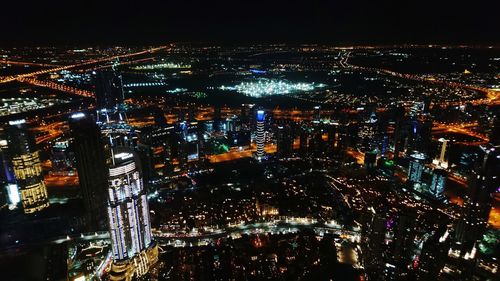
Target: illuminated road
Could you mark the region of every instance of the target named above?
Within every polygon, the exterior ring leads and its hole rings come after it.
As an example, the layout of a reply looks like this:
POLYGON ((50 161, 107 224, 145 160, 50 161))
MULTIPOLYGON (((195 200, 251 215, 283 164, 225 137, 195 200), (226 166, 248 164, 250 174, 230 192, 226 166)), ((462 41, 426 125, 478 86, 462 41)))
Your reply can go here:
POLYGON ((70 86, 60 84, 50 81, 46 81, 38 80, 35 78, 19 78, 18 81, 22 82, 41 87, 49 88, 51 89, 60 91, 76 95, 90 98, 94 96, 93 92, 85 90, 78 89, 70 86))
POLYGON ((35 131, 40 132, 47 132, 47 133, 41 136, 36 137, 36 143, 39 144, 47 141, 52 140, 62 135, 64 131, 65 122, 56 122, 46 125, 42 125, 35 129, 35 131))
MULTIPOLYGON (((240 150, 232 150, 228 152, 221 154, 214 155, 208 156, 208 160, 209 159, 211 163, 216 163, 221 162, 232 161, 237 159, 248 158, 252 157, 254 152, 256 151, 256 146, 253 142, 250 147, 246 149, 240 150)), ((264 149, 267 154, 272 154, 276 152, 276 145, 274 144, 266 144, 264 149)))
POLYGON ((238 224, 229 225, 222 228, 212 227, 206 227, 186 233, 176 233, 169 230, 163 230, 153 229, 153 235, 160 243, 164 243, 175 246, 182 247, 189 246, 188 242, 199 242, 205 242, 224 237, 231 237, 235 238, 239 237, 243 234, 251 234, 255 235, 259 234, 276 233, 295 233, 302 229, 312 229, 321 235, 326 233, 337 234, 344 239, 348 239, 352 242, 360 242, 359 228, 351 229, 347 229, 333 221, 326 223, 321 223, 314 219, 305 218, 282 217, 271 221, 246 224, 242 223, 238 224))
POLYGON ((43 63, 26 62, 18 61, 4 60, 0 60, 0 64, 17 65, 26 66, 26 65, 30 66, 49 67, 58 67, 58 65, 43 63))
POLYGON ((500 195, 496 195, 495 199, 494 197, 493 207, 490 212, 488 223, 490 226, 496 229, 500 229, 500 195))
POLYGON ((478 124, 476 123, 453 124, 449 124, 434 122, 433 127, 432 129, 433 133, 438 132, 447 132, 458 133, 479 139, 482 141, 479 143, 484 143, 489 142, 489 138, 485 135, 475 132, 469 129, 469 128, 473 128, 478 126, 478 124))
POLYGON ((63 175, 55 175, 49 174, 44 177, 44 181, 48 188, 49 187, 59 187, 78 186, 79 184, 79 180, 78 175, 67 175, 69 176, 63 175))
MULTIPOLYGON (((117 64, 120 65, 126 65, 138 63, 148 61, 155 61, 155 58, 153 57, 148 57, 150 58, 146 58, 134 60, 123 62, 121 61, 117 64)), ((88 69, 88 71, 93 70, 97 70, 104 69, 112 67, 112 65, 106 65, 97 67, 94 68, 88 69)))

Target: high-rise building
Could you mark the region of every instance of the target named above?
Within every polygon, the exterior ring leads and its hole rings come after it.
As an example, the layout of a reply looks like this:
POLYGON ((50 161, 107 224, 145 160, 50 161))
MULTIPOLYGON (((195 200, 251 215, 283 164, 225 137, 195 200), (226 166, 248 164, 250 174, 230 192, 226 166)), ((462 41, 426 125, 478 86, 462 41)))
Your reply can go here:
POLYGON ((300 128, 299 143, 299 151, 302 156, 306 156, 307 155, 309 151, 309 147, 311 136, 310 127, 309 129, 306 125, 302 125, 300 128))
POLYGON ((73 140, 71 144, 71 150, 75 153, 76 164, 82 196, 84 201, 86 226, 87 231, 94 231, 106 229, 106 217, 103 211, 106 201, 106 193, 108 172, 107 169, 107 157, 105 151, 105 143, 99 127, 94 120, 92 116, 82 113, 75 113, 70 117, 69 124, 73 140))
POLYGON ((313 121, 313 122, 318 123, 320 122, 321 118, 321 107, 319 106, 314 106, 313 121))
POLYGON ((442 199, 446 183, 447 178, 447 174, 446 170, 442 169, 434 169, 432 172, 432 180, 430 185, 428 191, 434 198, 438 199, 442 199))
POLYGON ((491 144, 496 146, 500 145, 500 116, 496 116, 492 123, 491 130, 489 137, 490 141, 491 144))
POLYGON ((448 152, 448 148, 449 140, 442 138, 441 138, 437 141, 439 141, 439 150, 434 160, 433 161, 434 164, 444 168, 447 168, 448 166, 448 158, 447 156, 448 152))
POLYGON ((393 247, 393 257, 395 262, 398 263, 401 261, 405 261, 405 263, 410 260, 415 246, 415 239, 416 233, 415 229, 417 220, 417 214, 415 210, 411 209, 401 209, 395 224, 393 247))
POLYGON ((97 121, 100 123, 126 122, 126 116, 124 108, 124 97, 122 77, 114 64, 112 71, 102 71, 95 74, 95 83, 96 89, 95 93, 96 97, 97 121))
POLYGON ((416 280, 435 280, 442 268, 444 267, 449 247, 448 231, 447 229, 445 233, 437 232, 427 238, 422 244, 421 253, 415 261, 413 266, 418 268, 416 276, 416 280))
POLYGON ((408 181, 412 182, 413 183, 420 183, 421 181, 422 173, 424 169, 424 167, 425 155, 421 153, 413 153, 410 158, 410 162, 408 172, 408 181))
POLYGON ((257 120, 256 129, 256 147, 257 145, 256 158, 259 160, 263 158, 265 154, 264 150, 265 142, 265 114, 264 110, 259 110, 257 111, 256 122, 257 120))
POLYGON ((110 235, 112 242, 113 261, 110 273, 110 280, 131 280, 134 276, 139 277, 145 275, 153 264, 158 260, 158 250, 156 244, 152 241, 152 236, 149 215, 149 209, 146 194, 144 189, 138 155, 129 147, 116 147, 112 149, 112 163, 109 168, 108 188, 107 192, 108 196, 107 209, 110 235))
POLYGON ((469 178, 469 194, 465 205, 465 209, 457 226, 456 236, 459 241, 471 245, 480 238, 487 225, 495 194, 500 186, 500 177, 497 175, 500 170, 500 146, 495 146, 491 144, 486 145, 481 147, 482 152, 477 164, 469 178))
POLYGON ((35 139, 25 127, 25 120, 18 120, 14 121, 10 121, 7 131, 7 137, 9 154, 17 183, 20 189, 22 205, 25 213, 34 213, 43 210, 49 206, 47 190, 43 180, 42 169, 38 150, 36 148, 35 139))
POLYGON ((122 86, 123 87, 122 76, 113 70, 114 71, 103 71, 97 72, 95 76, 96 94, 96 105, 98 110, 107 109, 113 109, 119 105, 123 103, 124 97, 122 86))
POLYGON ((363 251, 366 270, 370 275, 378 276, 382 275, 383 265, 384 267, 384 261, 383 257, 385 248, 385 240, 388 221, 386 212, 380 209, 377 213, 372 207, 370 210, 366 210, 364 215, 362 231, 363 239, 367 243, 362 243, 361 246, 363 251))
POLYGON ((282 125, 284 126, 279 126, 278 125, 276 134, 277 140, 277 155, 279 158, 286 157, 290 156, 292 154, 293 150, 293 138, 292 131, 289 125, 282 125))
POLYGON ((21 203, 19 191, 11 164, 10 159, 8 148, 8 142, 5 135, 4 136, 4 131, 0 131, 0 184, 2 192, 0 194, 3 198, 0 198, 0 204, 2 205, 6 203, 15 208, 20 201, 21 203))
POLYGON ((222 123, 223 123, 221 111, 221 107, 220 106, 216 106, 214 107, 213 120, 213 127, 214 131, 218 132, 222 130, 222 123))
POLYGON ((433 122, 431 117, 427 115, 421 116, 417 120, 416 116, 409 114, 410 115, 398 121, 395 129, 394 152, 397 159, 403 151, 407 155, 414 151, 418 151, 423 153, 429 155, 432 136, 432 128, 433 122))
POLYGON ((377 152, 376 150, 372 150, 372 151, 365 152, 364 157, 364 165, 366 169, 371 170, 375 168, 376 164, 377 156, 377 152))
POLYGON ((369 117, 365 119, 362 123, 358 132, 358 136, 359 140, 357 146, 363 151, 372 151, 379 148, 380 139, 379 138, 379 126, 377 117, 375 113, 376 112, 372 112, 369 117))

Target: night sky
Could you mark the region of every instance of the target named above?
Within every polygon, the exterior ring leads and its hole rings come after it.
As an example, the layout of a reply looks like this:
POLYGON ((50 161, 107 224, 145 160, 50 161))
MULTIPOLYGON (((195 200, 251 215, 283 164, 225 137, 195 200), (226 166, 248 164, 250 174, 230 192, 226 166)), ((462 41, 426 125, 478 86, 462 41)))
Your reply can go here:
POLYGON ((188 41, 229 43, 284 42, 302 43, 309 42, 341 44, 359 43, 364 44, 421 43, 462 43, 495 44, 500 42, 500 23, 496 14, 500 9, 498 1, 491 0, 453 1, 429 0, 419 1, 335 1, 253 0, 213 1, 205 0, 159 1, 143 0, 105 1, 83 0, 27 1, 16 0, 0 2, 0 45, 41 44, 134 44, 138 45, 188 41))

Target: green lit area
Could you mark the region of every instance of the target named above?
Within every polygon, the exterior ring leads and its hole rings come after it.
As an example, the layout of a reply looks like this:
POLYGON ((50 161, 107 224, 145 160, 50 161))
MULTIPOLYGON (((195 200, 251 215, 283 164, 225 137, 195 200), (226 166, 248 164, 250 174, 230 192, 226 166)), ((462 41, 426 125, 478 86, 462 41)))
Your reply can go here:
POLYGON ((497 255, 499 251, 498 244, 500 240, 500 230, 492 229, 486 231, 479 245, 479 249, 481 253, 486 255, 497 256, 497 255))

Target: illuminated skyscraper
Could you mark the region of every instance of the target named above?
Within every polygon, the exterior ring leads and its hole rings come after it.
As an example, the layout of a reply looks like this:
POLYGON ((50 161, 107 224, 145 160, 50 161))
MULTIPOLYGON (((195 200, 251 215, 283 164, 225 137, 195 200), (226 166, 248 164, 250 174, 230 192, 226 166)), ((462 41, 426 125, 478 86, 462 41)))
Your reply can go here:
POLYGON ((409 167, 408 172, 408 180, 413 183, 420 183, 423 170, 424 170, 424 165, 425 155, 421 153, 415 153, 411 155, 409 167))
POLYGON ((256 138, 256 143, 257 147, 256 156, 259 160, 263 158, 265 154, 264 150, 265 142, 265 112, 262 110, 258 110, 256 119, 257 123, 256 138))
POLYGON ((142 276, 147 273, 149 269, 158 259, 158 249, 152 238, 149 216, 149 209, 145 191, 143 186, 143 182, 138 157, 131 148, 123 147, 113 148, 112 163, 109 168, 108 191, 108 205, 107 209, 108 213, 109 229, 112 242, 113 262, 111 269, 111 280, 130 280, 134 277, 142 276))
POLYGON ((434 164, 444 168, 447 168, 448 166, 447 156, 448 150, 448 146, 449 140, 442 138, 440 138, 439 141, 439 149, 438 154, 436 157, 433 161, 434 164))
POLYGON ((359 141, 357 145, 361 150, 365 152, 374 150, 379 148, 379 142, 380 144, 378 129, 379 125, 377 117, 375 113, 376 112, 372 112, 368 118, 363 121, 357 134, 358 135, 359 141))
POLYGON ((434 169, 432 173, 432 180, 428 190, 434 197, 438 199, 443 198, 443 193, 445 188, 447 176, 447 172, 443 169, 434 169))
POLYGON ((11 164, 10 159, 8 148, 8 143, 6 137, 3 133, 5 132, 0 130, 0 183, 2 190, 0 194, 5 193, 6 198, 1 198, 0 203, 7 203, 14 207, 21 201, 19 191, 11 164), (7 199, 7 202, 2 202, 2 199, 7 199), (5 187, 5 190, 2 189, 5 187))
POLYGON ((7 131, 8 149, 17 183, 20 189, 22 205, 25 213, 34 213, 43 210, 49 206, 48 196, 46 187, 43 181, 42 169, 38 150, 36 149, 35 138, 25 129, 25 120, 18 120, 14 121, 10 121, 7 131))

